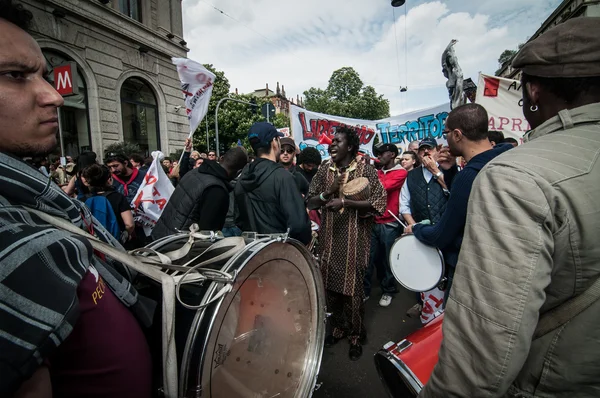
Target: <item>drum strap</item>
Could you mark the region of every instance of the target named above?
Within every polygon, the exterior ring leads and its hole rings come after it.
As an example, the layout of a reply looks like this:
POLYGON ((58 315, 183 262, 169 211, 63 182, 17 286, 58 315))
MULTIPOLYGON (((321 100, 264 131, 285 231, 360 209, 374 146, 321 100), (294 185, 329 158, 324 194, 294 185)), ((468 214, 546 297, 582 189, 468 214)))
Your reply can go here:
POLYGON ((93 248, 105 254, 109 257, 130 267, 141 274, 145 275, 161 284, 163 296, 162 305, 162 343, 164 368, 163 381, 163 387, 165 396, 170 397, 177 397, 178 382, 177 367, 177 359, 175 343, 175 282, 174 278, 160 271, 160 269, 143 264, 139 259, 105 243, 74 225, 70 221, 63 219, 32 209, 27 210, 36 215, 43 220, 56 227, 84 237, 89 241, 93 248))
POLYGON ((568 322, 588 308, 600 298, 600 277, 592 285, 579 295, 572 298, 555 308, 543 314, 540 318, 536 329, 533 338, 536 339, 549 333, 568 322))

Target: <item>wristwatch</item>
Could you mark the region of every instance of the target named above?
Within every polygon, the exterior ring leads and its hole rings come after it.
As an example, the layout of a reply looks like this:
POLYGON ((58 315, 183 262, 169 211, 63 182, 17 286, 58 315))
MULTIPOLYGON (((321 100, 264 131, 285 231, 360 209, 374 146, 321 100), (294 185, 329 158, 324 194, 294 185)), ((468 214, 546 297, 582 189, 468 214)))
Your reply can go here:
POLYGON ((443 172, 442 171, 438 171, 438 173, 437 173, 432 177, 437 180, 438 179, 443 176, 443 172))

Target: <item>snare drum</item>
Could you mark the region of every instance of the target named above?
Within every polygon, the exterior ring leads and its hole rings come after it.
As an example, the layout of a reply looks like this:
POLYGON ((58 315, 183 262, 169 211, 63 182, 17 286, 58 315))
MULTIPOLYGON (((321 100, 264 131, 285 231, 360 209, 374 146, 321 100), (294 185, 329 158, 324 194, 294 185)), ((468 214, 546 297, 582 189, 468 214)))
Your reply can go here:
POLYGON ((413 235, 405 235, 398 238, 392 246, 389 259, 392 273, 397 281, 403 286, 409 290, 417 292, 424 292, 434 289, 442 280, 444 276, 444 260, 441 251, 433 247, 423 244, 413 235))
POLYGON ((398 343, 388 342, 374 357, 376 367, 380 378, 389 396, 393 398, 417 397, 423 387, 427 383, 438 360, 438 355, 442 340, 442 329, 443 313, 420 329, 414 332, 398 343))
MULTIPOLYGON (((179 384, 179 397, 205 397, 224 398, 261 396, 294 397, 310 397, 314 388, 320 365, 325 333, 325 295, 320 273, 311 255, 301 243, 291 240, 267 237, 258 239, 246 239, 244 248, 222 263, 215 264, 214 268, 234 276, 231 291, 203 309, 191 310, 177 302, 175 323, 179 384)), ((225 284, 219 282, 208 281, 201 285, 196 284, 184 285, 181 290, 181 300, 190 305, 204 304, 212 301, 225 284)), ((162 253, 184 245, 190 236, 183 234, 163 238, 148 247, 162 253)), ((177 263, 181 264, 206 250, 213 242, 199 240, 190 254, 177 263)))

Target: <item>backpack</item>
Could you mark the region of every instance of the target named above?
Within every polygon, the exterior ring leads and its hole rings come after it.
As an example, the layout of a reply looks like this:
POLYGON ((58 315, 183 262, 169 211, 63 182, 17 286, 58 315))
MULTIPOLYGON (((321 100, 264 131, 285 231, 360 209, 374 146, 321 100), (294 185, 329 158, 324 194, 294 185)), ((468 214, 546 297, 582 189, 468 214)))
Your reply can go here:
POLYGON ((109 233, 119 241, 121 241, 121 231, 114 210, 106 197, 113 192, 104 192, 106 193, 90 196, 89 195, 85 201, 85 205, 89 208, 93 216, 106 228, 109 233))

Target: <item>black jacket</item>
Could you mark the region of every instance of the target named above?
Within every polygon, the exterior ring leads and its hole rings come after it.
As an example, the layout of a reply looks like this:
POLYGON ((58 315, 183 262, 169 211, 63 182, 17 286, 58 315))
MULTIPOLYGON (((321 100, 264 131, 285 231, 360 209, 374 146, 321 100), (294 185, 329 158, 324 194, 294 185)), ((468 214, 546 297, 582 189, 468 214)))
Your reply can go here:
POLYGON ((235 198, 239 213, 239 217, 236 223, 240 226, 243 231, 252 231, 264 234, 283 233, 290 229, 290 237, 298 240, 305 244, 309 243, 311 239, 311 228, 303 199, 297 187, 293 175, 280 165, 267 159, 260 158, 245 167, 235 187, 235 198))
POLYGON ((197 223, 201 230, 208 230, 217 231, 222 229, 224 224, 229 205, 229 193, 231 187, 228 181, 228 176, 224 168, 214 161, 206 160, 201 166, 188 172, 180 181, 152 232, 152 239, 158 239, 182 231, 187 231, 192 223, 197 223))
POLYGON ((309 185, 309 183, 305 177, 299 172, 299 168, 295 166, 291 166, 288 170, 292 175, 293 176, 296 183, 298 189, 301 194, 306 198, 308 197, 309 185))

